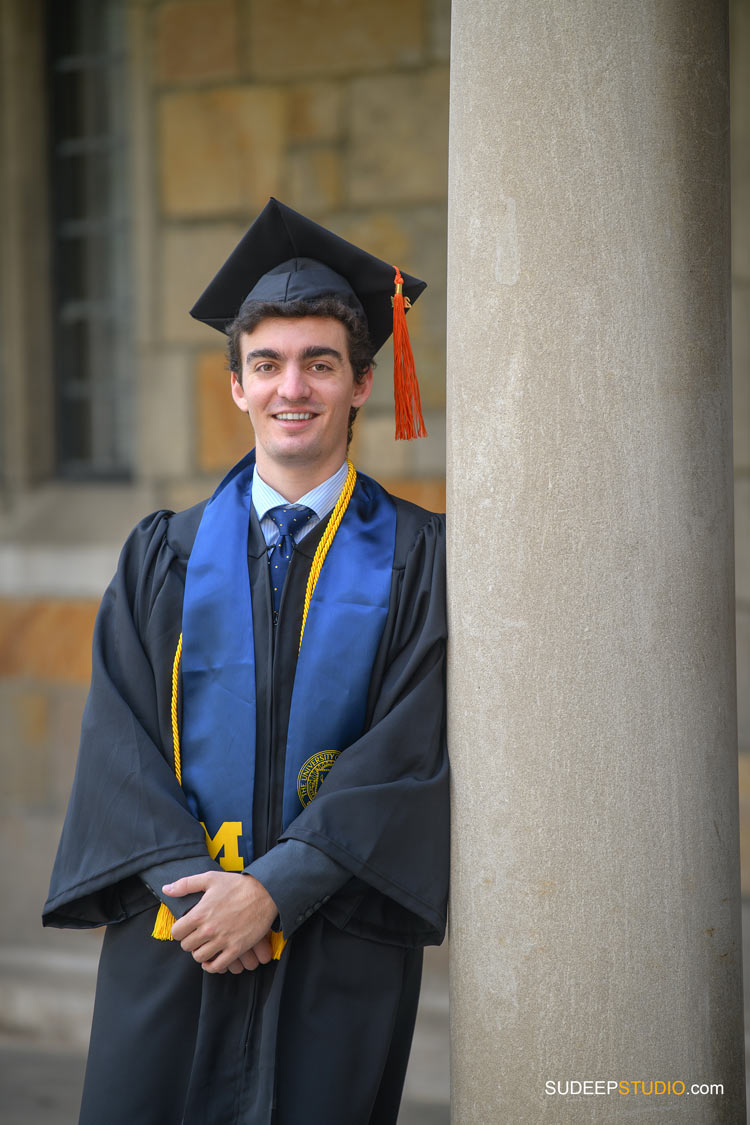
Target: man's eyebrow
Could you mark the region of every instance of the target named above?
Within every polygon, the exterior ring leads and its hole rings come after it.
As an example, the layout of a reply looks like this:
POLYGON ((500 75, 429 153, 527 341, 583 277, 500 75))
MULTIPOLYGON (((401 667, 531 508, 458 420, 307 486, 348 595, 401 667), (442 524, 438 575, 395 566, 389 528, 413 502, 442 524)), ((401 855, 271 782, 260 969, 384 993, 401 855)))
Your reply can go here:
POLYGON ((281 356, 279 352, 270 348, 259 348, 250 351, 246 354, 245 361, 249 362, 254 359, 261 358, 276 360, 280 360, 281 356))
POLYGON ((300 354, 300 359, 306 359, 317 358, 325 356, 330 356, 340 361, 344 360, 342 355, 336 348, 320 345, 310 345, 302 350, 300 354))
MULTIPOLYGON (((299 354, 300 359, 305 360, 327 356, 332 357, 339 361, 344 360, 342 355, 336 348, 320 345, 310 345, 302 350, 299 354)), ((248 363, 256 359, 267 359, 279 361, 283 358, 281 353, 271 348, 257 348, 248 352, 245 357, 245 362, 248 363)))

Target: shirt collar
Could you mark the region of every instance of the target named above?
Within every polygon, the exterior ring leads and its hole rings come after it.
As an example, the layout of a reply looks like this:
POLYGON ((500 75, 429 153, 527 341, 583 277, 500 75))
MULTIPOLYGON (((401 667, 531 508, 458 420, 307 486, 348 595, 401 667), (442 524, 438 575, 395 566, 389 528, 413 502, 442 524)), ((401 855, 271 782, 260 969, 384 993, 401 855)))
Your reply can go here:
POLYGON ((275 490, 262 479, 256 468, 253 474, 252 489, 252 502, 260 521, 270 509, 282 505, 295 507, 306 506, 313 510, 319 520, 332 510, 341 492, 348 473, 348 465, 346 460, 339 469, 326 480, 299 498, 293 505, 289 505, 289 501, 275 490))

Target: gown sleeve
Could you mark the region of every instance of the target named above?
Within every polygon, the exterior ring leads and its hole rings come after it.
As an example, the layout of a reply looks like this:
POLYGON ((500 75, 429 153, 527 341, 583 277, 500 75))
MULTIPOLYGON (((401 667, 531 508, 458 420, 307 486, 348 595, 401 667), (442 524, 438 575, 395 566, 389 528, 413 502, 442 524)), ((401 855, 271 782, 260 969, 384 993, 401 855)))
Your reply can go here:
POLYGON ((387 629, 373 673, 368 707, 369 723, 363 735, 339 755, 314 800, 290 824, 280 839, 300 841, 317 846, 354 878, 320 910, 338 926, 372 939, 399 944, 429 944, 441 942, 446 925, 449 854, 448 763, 445 733, 445 665, 446 635, 444 519, 434 516, 419 529, 402 566, 394 576, 387 629))
MULTIPOLYGON (((207 859, 204 832, 191 814, 167 756, 159 730, 157 676, 168 676, 168 661, 155 670, 153 654, 168 648, 160 634, 164 627, 163 613, 156 624, 152 618, 153 605, 161 598, 169 601, 170 572, 176 560, 167 538, 169 513, 159 512, 141 522, 130 535, 121 554, 118 569, 103 598, 94 631, 91 686, 83 717, 81 739, 75 778, 43 916, 44 925, 83 928, 121 921, 153 904, 153 896, 138 874, 153 866, 192 857, 207 859)), ((180 601, 173 614, 179 631, 180 601)))
POLYGON ((292 838, 279 843, 244 869, 246 873, 256 878, 273 898, 278 910, 283 933, 287 938, 350 879, 349 872, 319 849, 292 838))

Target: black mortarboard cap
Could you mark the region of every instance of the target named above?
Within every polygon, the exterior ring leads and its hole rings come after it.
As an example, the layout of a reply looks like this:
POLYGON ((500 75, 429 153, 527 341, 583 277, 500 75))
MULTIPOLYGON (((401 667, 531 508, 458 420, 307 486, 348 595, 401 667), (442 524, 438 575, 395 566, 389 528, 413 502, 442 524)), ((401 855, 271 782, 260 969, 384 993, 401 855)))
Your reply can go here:
POLYGON ((371 255, 272 197, 190 311, 190 315, 223 333, 247 301, 285 302, 334 295, 365 316, 374 353, 395 333, 394 377, 397 408, 397 436, 414 436, 424 433, 418 390, 403 314, 426 288, 426 283, 371 255), (415 423, 403 422, 408 413, 414 417, 415 423))
MULTIPOLYGON (((332 294, 341 297, 354 308, 363 310, 374 350, 378 351, 393 333, 392 301, 395 267, 359 248, 272 197, 190 311, 191 316, 223 332, 247 299, 283 302, 332 294)), ((403 293, 412 304, 427 286, 425 282, 403 273, 403 293)))

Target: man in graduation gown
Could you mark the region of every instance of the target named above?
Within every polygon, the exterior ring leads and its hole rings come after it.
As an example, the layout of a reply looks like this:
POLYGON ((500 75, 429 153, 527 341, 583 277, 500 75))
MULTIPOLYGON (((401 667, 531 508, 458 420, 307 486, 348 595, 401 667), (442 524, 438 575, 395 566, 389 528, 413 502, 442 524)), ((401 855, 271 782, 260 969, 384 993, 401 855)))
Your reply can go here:
POLYGON ((444 736, 444 530, 442 518, 393 497, 351 465, 346 456, 353 417, 371 392, 373 355, 395 328, 398 425, 406 437, 423 431, 403 316, 424 287, 272 199, 191 312, 228 334, 233 399, 253 424, 257 448, 232 469, 209 502, 180 513, 158 511, 134 528, 103 600, 95 630, 91 692, 85 709, 76 777, 44 914, 45 925, 73 927, 106 925, 80 1122, 100 1124, 386 1125, 396 1121, 418 1000, 422 946, 442 941, 445 924, 448 848, 447 765, 444 736))

